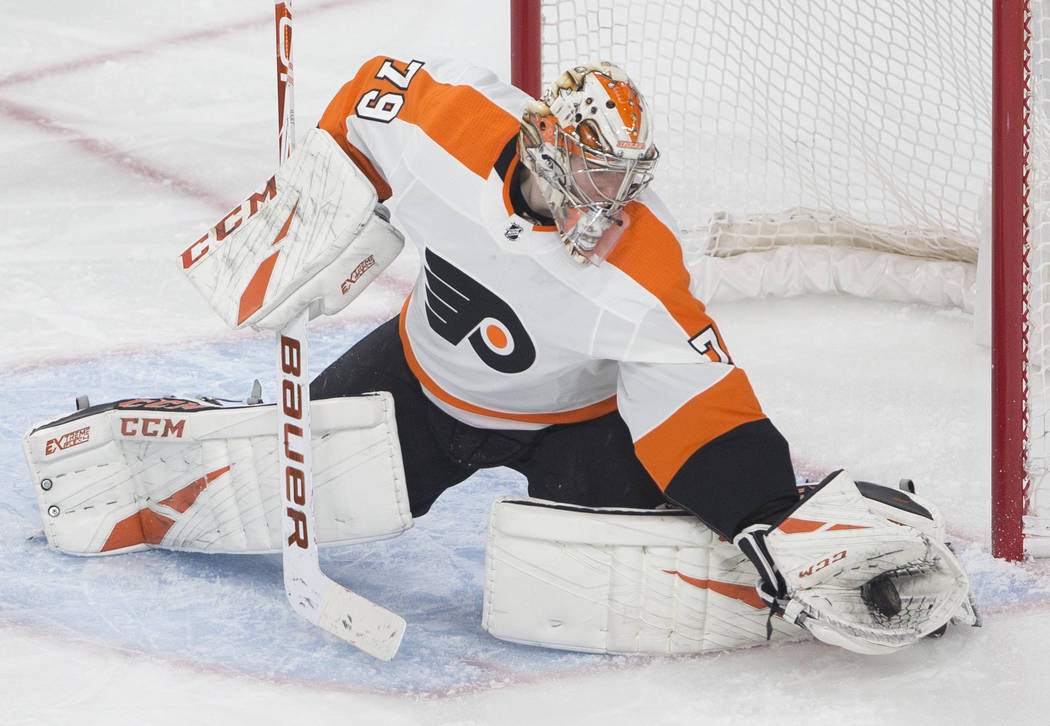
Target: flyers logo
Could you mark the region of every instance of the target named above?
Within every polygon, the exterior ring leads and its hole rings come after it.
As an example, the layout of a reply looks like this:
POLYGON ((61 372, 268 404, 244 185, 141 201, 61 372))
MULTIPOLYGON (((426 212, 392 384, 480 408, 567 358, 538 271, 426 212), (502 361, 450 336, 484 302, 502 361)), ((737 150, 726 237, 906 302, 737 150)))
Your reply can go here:
POLYGON ((426 304, 428 321, 434 331, 453 345, 459 345, 465 338, 485 364, 501 373, 519 373, 529 368, 536 359, 534 345, 517 316, 508 304, 486 288, 427 248, 425 252, 426 304))

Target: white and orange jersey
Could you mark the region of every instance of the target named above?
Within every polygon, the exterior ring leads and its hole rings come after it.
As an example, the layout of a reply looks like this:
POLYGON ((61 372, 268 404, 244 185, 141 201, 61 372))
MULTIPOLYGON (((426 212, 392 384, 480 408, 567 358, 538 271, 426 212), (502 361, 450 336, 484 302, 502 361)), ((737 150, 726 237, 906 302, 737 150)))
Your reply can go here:
POLYGON ((689 278, 670 216, 656 197, 648 192, 625 207, 625 233, 602 265, 580 264, 571 259, 554 227, 537 225, 527 217, 515 175, 518 170, 516 136, 527 96, 484 70, 459 62, 406 62, 379 56, 364 65, 333 99, 320 122, 373 180, 382 198, 389 197, 395 223, 420 250, 424 265, 401 315, 401 335, 408 363, 432 400, 455 418, 482 428, 531 428, 590 419, 618 409, 632 434, 640 460, 663 488, 697 448, 740 425, 765 418, 744 373, 732 364, 716 327, 689 289, 689 278))

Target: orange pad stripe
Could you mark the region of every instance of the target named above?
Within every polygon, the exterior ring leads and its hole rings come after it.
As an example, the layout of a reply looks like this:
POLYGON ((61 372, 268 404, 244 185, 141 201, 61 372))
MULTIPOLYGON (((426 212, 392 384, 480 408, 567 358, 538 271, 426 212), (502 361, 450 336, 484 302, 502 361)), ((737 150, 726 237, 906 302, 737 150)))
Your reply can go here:
POLYGON ((167 532, 174 524, 174 520, 147 509, 143 509, 117 523, 114 527, 100 551, 105 552, 145 543, 152 544, 159 544, 167 532))
MULTIPOLYGON (((150 544, 160 544, 166 534, 174 524, 174 520, 149 509, 145 508, 115 524, 100 552, 105 552, 145 543, 150 544)), ((231 466, 225 466, 206 475, 177 491, 169 497, 158 503, 170 507, 180 513, 185 513, 210 483, 230 470, 231 466)))
POLYGON ((266 291, 274 269, 280 250, 278 250, 260 264, 240 299, 238 314, 238 324, 242 323, 262 307, 266 291))
POLYGON ((787 534, 792 534, 814 532, 823 529, 830 531, 834 531, 869 528, 863 525, 855 525, 839 524, 831 525, 827 522, 800 519, 791 517, 783 521, 777 528, 787 534))
POLYGON ((761 598, 754 586, 747 586, 713 580, 694 578, 683 574, 676 570, 663 570, 668 574, 675 575, 685 582, 697 588, 710 590, 726 597, 738 600, 758 610, 765 610, 767 605, 761 598))
POLYGON ((180 513, 186 512, 208 485, 217 478, 231 469, 229 465, 212 472, 177 491, 167 498, 159 502, 162 505, 167 506, 180 513))

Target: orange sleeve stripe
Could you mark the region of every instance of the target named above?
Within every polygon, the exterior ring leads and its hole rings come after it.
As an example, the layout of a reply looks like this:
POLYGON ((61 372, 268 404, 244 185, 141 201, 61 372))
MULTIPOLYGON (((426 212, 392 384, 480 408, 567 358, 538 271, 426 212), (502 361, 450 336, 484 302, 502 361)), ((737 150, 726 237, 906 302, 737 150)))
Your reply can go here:
POLYGON ((362 86, 370 80, 374 80, 374 74, 378 71, 383 59, 376 58, 364 65, 355 78, 343 86, 329 104, 318 123, 318 127, 328 132, 374 185, 380 200, 384 201, 392 195, 388 182, 365 154, 348 142, 347 135, 347 117, 352 115, 355 104, 364 91, 362 86))
POLYGON ((427 71, 425 66, 415 73, 407 90, 398 88, 388 80, 375 77, 388 57, 382 56, 368 61, 351 81, 344 85, 323 114, 319 127, 330 132, 373 182, 383 198, 383 191, 375 181, 383 178, 361 153, 346 142, 347 117, 355 115, 355 107, 363 94, 374 89, 384 93, 397 93, 406 99, 396 118, 416 126, 472 172, 483 178, 488 178, 507 141, 519 129, 519 119, 492 102, 472 87, 439 83, 427 71))
POLYGON ((399 320, 399 332, 408 366, 422 386, 432 395, 447 404, 463 411, 485 416, 536 424, 546 424, 573 423, 589 420, 616 410, 616 400, 614 396, 582 408, 559 412, 531 414, 503 412, 478 406, 462 400, 449 393, 428 376, 415 357, 409 341, 405 324, 405 317, 411 294, 403 306, 399 320))
POLYGON ((694 335, 713 323, 703 304, 689 292, 690 278, 682 259, 681 245, 673 232, 645 205, 636 201, 628 204, 625 211, 629 220, 628 239, 621 240, 605 260, 619 269, 660 300, 673 318, 688 335, 694 335))
POLYGON ((636 455, 662 490, 666 488, 677 471, 701 447, 740 425, 765 418, 748 380, 742 370, 734 368, 727 376, 710 388, 697 395, 680 408, 666 420, 635 443, 636 455))
POLYGON ((417 74, 410 89, 412 96, 407 100, 399 118, 415 125, 471 171, 483 179, 488 177, 507 142, 520 128, 520 120, 490 101, 478 91, 468 86, 453 86, 435 81, 423 68, 417 74), (416 98, 425 99, 420 102, 413 102, 416 98))

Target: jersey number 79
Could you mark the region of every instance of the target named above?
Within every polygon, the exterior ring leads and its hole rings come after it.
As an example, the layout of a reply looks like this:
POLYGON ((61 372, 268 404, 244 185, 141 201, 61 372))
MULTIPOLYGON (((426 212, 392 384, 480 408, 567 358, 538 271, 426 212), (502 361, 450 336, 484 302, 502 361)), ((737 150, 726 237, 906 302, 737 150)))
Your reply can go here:
MULTIPOLYGON (((361 118, 388 123, 397 117, 403 106, 405 99, 403 93, 392 91, 383 92, 379 89, 371 89, 362 95, 355 108, 355 113, 361 118)), ((403 70, 397 68, 393 61, 388 59, 384 62, 374 77, 378 80, 386 80, 401 91, 407 90, 415 74, 423 67, 424 63, 417 60, 410 61, 403 70)))

